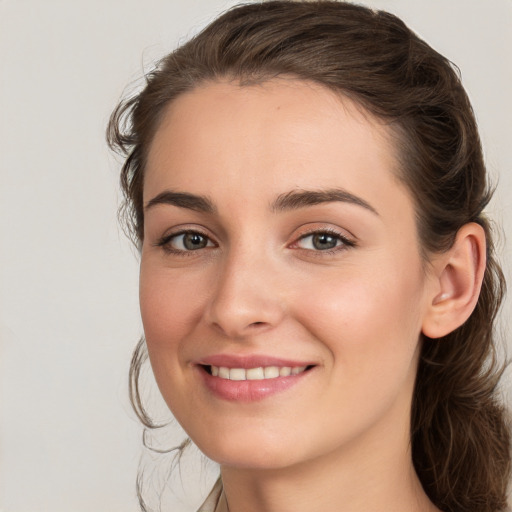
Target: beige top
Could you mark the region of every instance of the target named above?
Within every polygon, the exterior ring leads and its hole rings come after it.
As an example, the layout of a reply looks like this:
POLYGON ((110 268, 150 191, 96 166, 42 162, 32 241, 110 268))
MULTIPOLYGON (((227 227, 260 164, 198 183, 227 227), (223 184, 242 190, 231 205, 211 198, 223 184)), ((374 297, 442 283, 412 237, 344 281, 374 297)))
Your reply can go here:
MULTIPOLYGON (((219 477, 214 486, 212 490, 202 505, 196 512, 229 512, 229 510, 223 489, 221 478, 219 477)), ((512 508, 508 508, 503 512, 512 512, 512 508)))
POLYGON ((197 512, 229 512, 226 499, 223 490, 222 482, 220 476, 214 486, 212 490, 202 505, 197 512))

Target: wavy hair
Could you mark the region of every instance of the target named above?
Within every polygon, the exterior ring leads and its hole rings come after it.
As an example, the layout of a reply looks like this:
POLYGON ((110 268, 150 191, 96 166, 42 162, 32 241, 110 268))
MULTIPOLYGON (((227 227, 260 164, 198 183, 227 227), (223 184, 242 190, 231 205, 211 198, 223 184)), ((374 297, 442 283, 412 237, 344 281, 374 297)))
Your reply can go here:
MULTIPOLYGON (((127 228, 137 246, 142 242, 144 216, 142 199, 144 170, 148 149, 167 105, 182 94, 205 82, 228 78, 244 84, 260 83, 282 74, 315 82, 351 99, 385 122, 393 132, 399 155, 399 176, 414 198, 420 240, 426 262, 429 254, 449 250, 460 227, 474 221, 484 228, 487 241, 487 264, 482 289, 476 308, 466 323, 442 339, 423 338, 411 414, 411 438, 413 463, 424 488, 432 502, 444 512, 495 512, 505 509, 511 466, 508 418, 497 388, 504 367, 497 355, 494 324, 505 290, 504 277, 495 257, 491 224, 483 212, 491 197, 475 116, 460 80, 458 69, 410 30, 402 21, 392 14, 340 1, 270 1, 237 6, 220 16, 195 37, 161 60, 147 76, 143 91, 121 102, 112 114, 108 128, 109 146, 126 157, 121 173, 121 184, 125 199, 123 210, 127 228)), ((140 398, 138 382, 141 365, 147 356, 143 339, 134 353, 130 374, 132 403, 146 428, 155 427, 140 398)))

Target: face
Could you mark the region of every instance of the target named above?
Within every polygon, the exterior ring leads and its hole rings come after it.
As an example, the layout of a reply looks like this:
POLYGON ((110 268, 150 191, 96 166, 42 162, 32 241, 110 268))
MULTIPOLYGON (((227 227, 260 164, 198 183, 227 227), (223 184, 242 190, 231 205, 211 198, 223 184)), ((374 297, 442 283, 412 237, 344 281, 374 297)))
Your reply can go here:
POLYGON ((395 435, 408 442, 409 413, 418 355, 421 326, 429 296, 429 281, 420 256, 412 199, 396 177, 396 158, 388 129, 352 103, 319 86, 304 81, 278 79, 258 85, 244 86, 226 82, 206 84, 180 97, 169 107, 150 149, 144 185, 145 222, 140 277, 140 304, 150 359, 161 393, 177 419, 204 454, 230 467, 278 468, 344 452, 351 447, 371 444, 373 438, 382 446, 395 435))

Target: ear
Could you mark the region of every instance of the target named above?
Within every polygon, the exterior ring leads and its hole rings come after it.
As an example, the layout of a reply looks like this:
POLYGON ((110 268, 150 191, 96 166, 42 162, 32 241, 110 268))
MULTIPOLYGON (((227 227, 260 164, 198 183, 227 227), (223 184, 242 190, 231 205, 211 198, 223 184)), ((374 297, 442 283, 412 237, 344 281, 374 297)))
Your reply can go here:
POLYGON ((458 232, 453 246, 446 252, 436 257, 433 263, 433 276, 434 284, 422 325, 422 333, 430 338, 438 338, 443 337, 462 325, 469 317, 475 308, 480 292, 486 265, 486 246, 485 233, 482 227, 475 223, 470 223, 463 226, 458 232))

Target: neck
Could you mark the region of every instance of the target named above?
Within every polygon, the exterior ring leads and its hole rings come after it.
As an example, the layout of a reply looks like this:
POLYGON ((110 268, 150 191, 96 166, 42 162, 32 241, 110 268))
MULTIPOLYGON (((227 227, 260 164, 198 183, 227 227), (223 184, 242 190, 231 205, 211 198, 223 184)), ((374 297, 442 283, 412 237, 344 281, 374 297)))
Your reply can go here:
POLYGON ((225 494, 230 512, 309 512, 319 510, 326 512, 439 512, 425 494, 414 470, 410 451, 409 418, 402 417, 400 423, 393 414, 388 420, 370 429, 361 436, 340 448, 318 458, 283 468, 250 469, 222 467, 221 471, 225 494))

